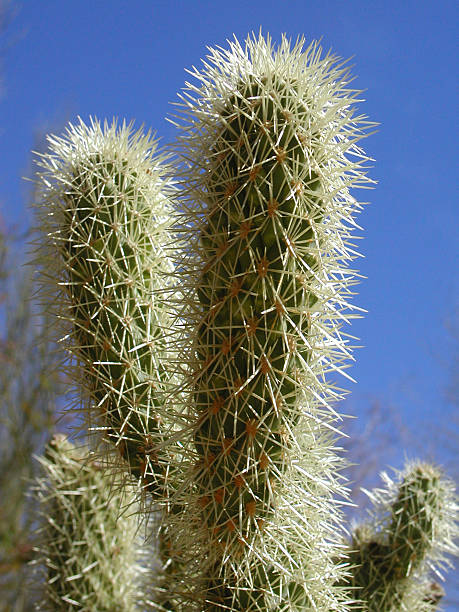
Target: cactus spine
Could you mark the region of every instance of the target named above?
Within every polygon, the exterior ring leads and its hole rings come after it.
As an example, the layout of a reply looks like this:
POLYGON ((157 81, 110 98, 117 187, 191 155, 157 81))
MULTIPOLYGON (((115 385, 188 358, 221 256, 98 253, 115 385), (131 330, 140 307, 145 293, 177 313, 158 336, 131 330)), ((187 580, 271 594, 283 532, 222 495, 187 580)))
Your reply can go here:
POLYGON ((456 524, 458 507, 453 483, 443 476, 437 468, 428 464, 416 463, 409 466, 394 480, 384 473, 385 488, 376 490, 369 494, 374 506, 371 522, 353 530, 350 559, 354 567, 350 584, 361 601, 360 610, 374 612, 403 612, 436 610, 442 595, 441 588, 429 578, 429 570, 435 570, 437 574, 441 567, 449 564, 445 559, 445 554, 457 554, 458 550, 454 543, 459 531, 456 524))
POLYGON ((95 120, 88 127, 80 120, 79 125, 69 127, 64 138, 50 137, 50 150, 38 163, 43 167, 39 177, 42 189, 39 210, 42 234, 47 238, 41 250, 40 261, 45 290, 58 305, 56 315, 68 324, 64 331, 71 339, 67 341, 73 360, 78 360, 78 367, 71 372, 78 380, 78 393, 82 386, 91 399, 90 424, 104 430, 126 461, 131 471, 155 495, 164 495, 164 476, 170 457, 162 456, 163 435, 160 428, 170 426, 172 411, 166 400, 170 377, 163 362, 169 355, 166 341, 171 319, 164 301, 165 273, 172 271, 164 250, 170 238, 167 231, 170 209, 169 197, 172 190, 165 179, 164 159, 156 155, 156 143, 140 132, 134 133, 131 125, 101 125, 95 120))
POLYGON ((193 345, 190 357, 192 394, 190 416, 194 433, 195 463, 191 466, 192 494, 188 504, 196 522, 202 524, 200 553, 205 574, 203 610, 344 610, 342 593, 332 585, 340 570, 330 562, 332 550, 337 550, 337 495, 343 494, 336 476, 341 464, 332 448, 330 430, 336 415, 330 406, 342 393, 325 379, 328 371, 342 371, 342 363, 349 355, 349 345, 339 329, 346 319, 354 276, 346 265, 354 256, 349 234, 360 206, 349 194, 349 187, 369 182, 361 168, 367 158, 357 145, 369 124, 351 108, 358 93, 347 89, 348 70, 314 44, 303 51, 303 40, 292 48, 285 38, 277 51, 261 37, 247 40, 244 49, 237 41, 230 44, 230 52, 212 50, 203 73, 194 72, 201 85, 189 86, 182 98, 185 123, 181 144, 187 193, 184 228, 191 255, 179 266, 189 278, 193 345), (196 289, 199 301, 192 303, 196 289))
POLYGON ((142 544, 138 515, 134 515, 136 491, 134 486, 115 487, 100 465, 90 460, 87 449, 74 447, 63 435, 56 435, 48 445, 44 456, 41 460, 44 471, 37 493, 40 500, 44 522, 41 536, 40 560, 46 573, 45 595, 38 609, 63 612, 78 610, 82 612, 133 612, 143 609, 148 599, 150 576, 145 564, 149 550, 142 544), (131 509, 126 513, 128 504, 131 509))

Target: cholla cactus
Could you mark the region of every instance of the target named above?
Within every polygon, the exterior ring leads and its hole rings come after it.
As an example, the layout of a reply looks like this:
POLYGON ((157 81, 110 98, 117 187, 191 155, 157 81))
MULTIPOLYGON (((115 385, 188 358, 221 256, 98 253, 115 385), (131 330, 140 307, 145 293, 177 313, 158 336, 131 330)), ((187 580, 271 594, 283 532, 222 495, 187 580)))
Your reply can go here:
POLYGON ((443 476, 437 468, 429 464, 415 463, 398 474, 395 480, 384 474, 385 488, 368 493, 374 505, 371 522, 355 529, 351 545, 350 559, 354 566, 350 583, 355 590, 355 596, 362 599, 360 610, 375 612, 416 612, 435 610, 442 596, 442 590, 432 579, 428 572, 433 571, 438 575, 441 567, 450 564, 444 554, 458 554, 454 541, 458 534, 457 521, 458 506, 453 483, 443 476))
POLYGON ((171 240, 166 226, 170 223, 170 184, 164 177, 166 171, 163 158, 156 155, 156 143, 140 132, 134 133, 131 125, 104 124, 92 120, 90 125, 70 125, 64 138, 49 138, 50 151, 39 159, 41 192, 38 212, 42 239, 39 256, 42 282, 49 307, 53 308, 62 325, 58 333, 66 343, 71 356, 72 375, 76 382, 78 402, 83 388, 89 398, 89 420, 92 427, 104 430, 127 462, 133 474, 142 479, 150 492, 164 495, 164 475, 171 465, 162 450, 163 433, 170 425, 173 410, 166 399, 171 379, 163 362, 171 357, 166 337, 171 326, 171 317, 164 301, 165 273, 171 273, 171 265, 165 253, 165 246, 171 240))
POLYGON ((40 459, 44 472, 37 491, 44 523, 41 529, 40 564, 45 574, 45 595, 38 609, 43 610, 67 612, 73 610, 84 612, 128 612, 144 610, 148 602, 151 578, 146 562, 150 551, 143 543, 139 529, 139 515, 135 513, 136 488, 131 485, 121 488, 113 486, 100 465, 90 460, 87 449, 73 446, 63 435, 56 435, 47 446, 45 456, 40 459))
POLYGON ((389 494, 394 520, 355 532, 356 553, 343 545, 340 504, 347 494, 339 473, 344 463, 333 446, 338 416, 332 405, 344 395, 334 375, 345 374, 354 340, 342 328, 360 310, 350 303, 358 276, 348 265, 357 256, 352 237, 361 205, 350 193, 351 187, 369 187, 372 181, 366 177, 367 156, 358 145, 373 124, 354 110, 360 92, 350 89, 348 67, 314 43, 305 49, 303 39, 292 46, 285 37, 277 49, 261 37, 249 37, 244 46, 232 41, 229 51, 212 50, 203 71, 193 73, 200 83, 188 86, 182 96, 180 145, 182 184, 180 220, 171 235, 173 193, 153 142, 127 126, 71 125, 64 138, 50 138, 51 152, 42 158, 40 217, 46 240, 41 249, 42 277, 62 322, 73 365, 91 406, 89 425, 107 432, 134 474, 157 499, 168 501, 159 533, 161 551, 168 574, 160 589, 158 609, 180 612, 346 611, 373 601, 385 612, 415 604, 431 610, 440 594, 423 581, 420 595, 412 595, 432 549, 445 550, 454 530, 445 539, 438 533, 452 507, 449 488, 430 467, 418 466, 404 480, 397 495, 389 494), (381 548, 397 569, 390 576, 379 562, 381 548), (170 312, 173 293, 181 308, 170 312), (180 383, 183 368, 187 371, 187 389, 180 383), (349 557, 361 567, 349 567, 349 557))
POLYGON ((193 72, 200 85, 189 85, 182 98, 183 133, 180 142, 184 167, 186 254, 177 267, 188 286, 187 328, 191 329, 190 376, 191 393, 190 410, 195 450, 190 469, 191 491, 185 501, 192 517, 186 513, 181 548, 189 547, 189 521, 202 525, 198 547, 193 550, 207 579, 196 588, 204 594, 198 610, 343 610, 345 598, 334 585, 342 570, 331 561, 338 548, 339 515, 336 497, 343 494, 337 474, 341 464, 332 448, 330 432, 336 415, 330 404, 342 396, 338 386, 327 381, 328 373, 342 372, 351 349, 341 327, 356 311, 349 303, 356 274, 347 267, 356 254, 350 238, 360 204, 349 194, 349 187, 370 184, 363 169, 368 158, 357 145, 370 124, 352 108, 359 93, 348 89, 349 72, 336 57, 322 55, 316 42, 304 50, 302 39, 293 48, 285 38, 277 50, 261 37, 247 40, 244 47, 233 41, 229 51, 212 50, 203 72, 193 72))

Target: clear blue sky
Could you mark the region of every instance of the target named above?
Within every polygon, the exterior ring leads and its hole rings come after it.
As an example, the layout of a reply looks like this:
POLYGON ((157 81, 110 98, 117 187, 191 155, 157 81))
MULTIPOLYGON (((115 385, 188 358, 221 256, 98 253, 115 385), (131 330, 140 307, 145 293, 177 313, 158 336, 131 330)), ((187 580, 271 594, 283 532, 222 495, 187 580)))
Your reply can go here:
MULTIPOLYGON (((423 440, 430 440, 436 425, 451 408, 444 394, 452 373, 452 347, 444 321, 458 313, 457 188, 457 65, 458 7, 454 1, 367 1, 339 0, 305 1, 234 0, 230 2, 119 0, 73 2, 24 0, 16 5, 17 13, 3 40, 4 91, 0 104, 0 200, 5 221, 25 223, 24 204, 28 190, 20 177, 28 173, 29 155, 36 134, 48 127, 60 130, 64 121, 78 116, 125 117, 153 128, 166 143, 174 137, 173 128, 164 120, 187 76, 184 69, 200 63, 208 45, 223 45, 234 33, 242 40, 251 30, 269 32, 277 41, 283 31, 294 38, 303 33, 307 39, 322 38, 323 47, 353 60, 356 86, 366 90, 362 110, 380 124, 379 133, 366 140, 365 147, 376 160, 372 176, 379 182, 375 190, 362 195, 372 201, 359 219, 364 228, 360 269, 367 278, 360 286, 356 302, 370 312, 351 329, 363 344, 351 373, 358 381, 342 410, 356 413, 376 397, 383 406, 392 406, 402 421, 423 440)), ((400 460, 392 457, 387 460, 393 464, 400 460)))

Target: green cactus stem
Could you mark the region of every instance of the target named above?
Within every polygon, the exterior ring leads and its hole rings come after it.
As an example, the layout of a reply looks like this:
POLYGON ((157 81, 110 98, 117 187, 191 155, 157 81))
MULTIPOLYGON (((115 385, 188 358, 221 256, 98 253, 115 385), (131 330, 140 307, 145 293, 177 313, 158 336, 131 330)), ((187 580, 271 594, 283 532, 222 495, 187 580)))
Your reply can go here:
POLYGON ((165 496, 165 474, 170 468, 171 457, 163 448, 173 417, 173 408, 166 398, 173 382, 167 365, 172 356, 167 341, 172 319, 163 295, 172 266, 165 253, 165 246, 171 240, 167 227, 169 222, 171 187, 165 178, 166 166, 149 135, 133 132, 132 125, 101 124, 93 120, 88 127, 81 120, 77 126, 70 125, 63 138, 49 137, 50 151, 39 160, 40 202, 38 206, 42 234, 47 240, 39 255, 48 308, 54 308, 63 325, 61 335, 69 350, 72 376, 76 380, 77 396, 82 387, 90 398, 89 422, 92 428, 102 430, 116 446, 133 474, 155 495, 165 496))
POLYGON ((235 40, 228 51, 212 50, 204 72, 194 74, 201 86, 190 85, 183 98, 184 131, 181 141, 187 195, 184 227, 187 243, 185 260, 178 267, 190 287, 187 307, 191 312, 188 325, 193 329, 193 348, 189 356, 191 385, 190 418, 194 435, 195 455, 191 461, 189 494, 182 541, 185 549, 190 523, 200 524, 200 537, 192 553, 202 561, 201 609, 247 611, 324 609, 345 610, 341 590, 334 587, 334 578, 341 570, 329 562, 336 547, 340 512, 335 497, 343 494, 337 475, 341 464, 332 449, 331 432, 336 415, 329 404, 341 397, 340 389, 327 381, 327 372, 340 372, 351 351, 340 329, 351 307, 348 302, 355 277, 346 265, 356 255, 349 241, 355 213, 362 207, 349 195, 349 187, 370 182, 362 172, 367 158, 355 143, 365 135, 368 123, 352 109, 357 93, 347 89, 348 71, 329 55, 323 57, 316 42, 304 50, 302 40, 292 48, 285 38, 277 50, 261 37, 247 40, 244 48, 235 40))
POLYGON ((99 464, 91 461, 86 448, 73 446, 65 437, 59 434, 54 437, 48 445, 44 457, 40 458, 44 473, 37 489, 43 522, 41 530, 40 563, 46 574, 45 595, 38 609, 59 612, 79 611, 84 612, 132 612, 144 610, 148 600, 150 576, 146 565, 147 555, 152 552, 141 543, 138 514, 134 512, 135 500, 137 493, 134 486, 115 487, 99 464))
POLYGON ((403 612, 436 610, 442 596, 442 588, 432 581, 429 573, 446 565, 445 554, 458 554, 454 541, 458 534, 457 519, 458 506, 453 483, 446 479, 436 467, 421 462, 409 466, 395 481, 384 475, 387 487, 371 492, 370 497, 375 505, 371 522, 355 529, 350 547, 352 552, 350 558, 353 568, 351 584, 356 596, 361 599, 360 610, 375 612, 403 612))

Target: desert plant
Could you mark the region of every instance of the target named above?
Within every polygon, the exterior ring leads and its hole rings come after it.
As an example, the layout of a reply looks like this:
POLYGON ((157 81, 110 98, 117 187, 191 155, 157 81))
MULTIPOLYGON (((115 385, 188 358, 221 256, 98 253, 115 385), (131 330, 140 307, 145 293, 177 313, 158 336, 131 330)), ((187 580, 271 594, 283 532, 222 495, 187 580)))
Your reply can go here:
MULTIPOLYGON (((366 175, 369 159, 358 144, 374 125, 354 109, 361 93, 348 87, 351 78, 346 63, 299 39, 293 47, 285 37, 278 48, 261 36, 248 38, 244 46, 232 41, 229 51, 213 49, 203 71, 193 71, 198 83, 184 89, 176 122, 182 129, 176 148, 175 188, 154 142, 122 123, 70 126, 63 138, 50 137, 50 151, 41 158, 39 213, 42 236, 38 253, 47 308, 52 306, 62 326, 78 398, 83 398, 90 429, 104 434, 96 448, 103 454, 119 448, 119 466, 143 484, 143 498, 161 508, 160 552, 166 578, 156 604, 160 610, 258 611, 375 609, 384 600, 384 610, 403 610, 402 596, 426 569, 425 554, 436 547, 454 552, 455 497, 441 479, 402 480, 384 545, 396 550, 398 569, 391 576, 391 600, 367 594, 381 585, 369 586, 361 576, 373 575, 373 561, 357 531, 351 544, 345 541, 340 507, 348 494, 340 472, 345 462, 334 447, 339 417, 333 404, 344 396, 336 375, 346 375, 353 339, 343 328, 360 310, 350 303, 358 274, 348 266, 357 255, 353 240, 355 217, 364 205, 351 196, 350 189, 372 185, 366 175), (399 549, 395 524, 405 510, 406 499, 421 500, 419 490, 430 499, 426 521, 449 526, 445 536, 439 536, 437 527, 403 528, 403 542, 418 541, 414 566, 406 546, 399 549)), ((403 523, 408 526, 419 514, 409 501, 403 523)), ((424 589, 418 597, 436 599, 424 589)), ((422 467, 423 473, 436 474, 434 468, 422 467)), ((378 568, 379 581, 390 579, 378 568)), ((375 533, 385 532, 375 521, 375 533)))

